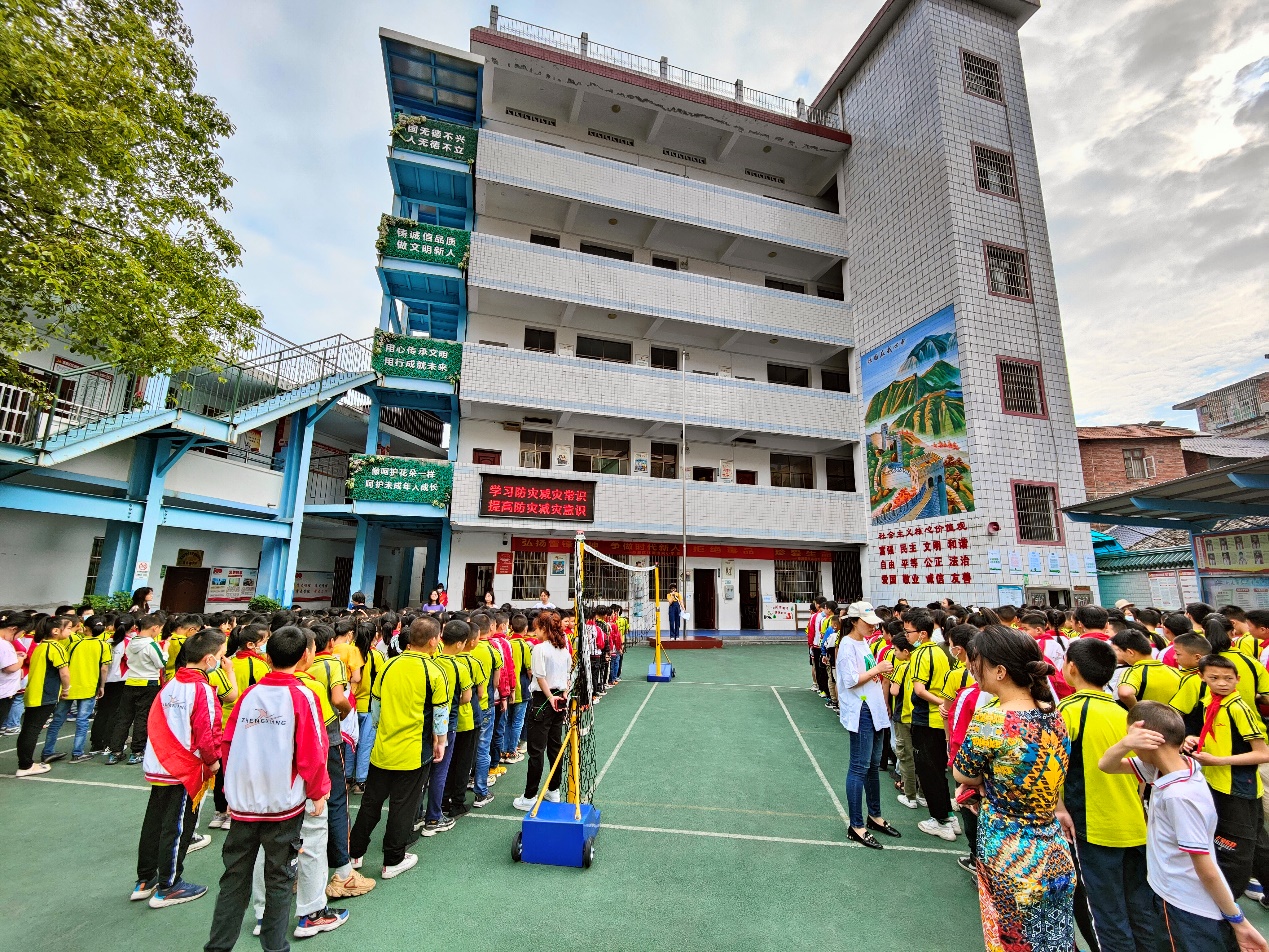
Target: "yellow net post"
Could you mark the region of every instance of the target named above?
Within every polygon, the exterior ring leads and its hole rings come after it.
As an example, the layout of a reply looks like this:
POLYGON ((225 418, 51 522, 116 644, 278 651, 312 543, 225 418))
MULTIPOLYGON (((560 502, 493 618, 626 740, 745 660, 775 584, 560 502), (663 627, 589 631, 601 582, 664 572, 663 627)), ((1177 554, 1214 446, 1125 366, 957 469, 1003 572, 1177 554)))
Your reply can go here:
MULTIPOLYGON (((577 807, 577 818, 580 819, 580 759, 579 732, 581 725, 580 701, 574 689, 569 700, 569 741, 567 745, 569 753, 570 799, 577 807)), ((576 552, 577 580, 574 611, 575 618, 574 651, 579 664, 589 664, 589 658, 580 657, 586 643, 583 636, 585 623, 583 606, 584 592, 584 571, 585 537, 583 532, 579 531, 576 536, 576 552)))
POLYGON ((660 584, 659 579, 659 567, 654 562, 653 569, 654 593, 655 647, 655 669, 659 675, 661 669, 661 653, 662 649, 661 636, 660 584))

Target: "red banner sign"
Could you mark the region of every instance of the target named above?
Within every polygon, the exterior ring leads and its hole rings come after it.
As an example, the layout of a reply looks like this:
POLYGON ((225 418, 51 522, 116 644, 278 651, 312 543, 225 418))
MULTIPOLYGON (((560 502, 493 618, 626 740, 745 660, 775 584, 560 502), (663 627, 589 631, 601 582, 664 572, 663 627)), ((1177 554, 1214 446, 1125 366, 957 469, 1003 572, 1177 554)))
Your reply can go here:
POLYGON ((514 557, 512 552, 498 552, 496 558, 496 574, 501 575, 512 575, 514 572, 514 557))

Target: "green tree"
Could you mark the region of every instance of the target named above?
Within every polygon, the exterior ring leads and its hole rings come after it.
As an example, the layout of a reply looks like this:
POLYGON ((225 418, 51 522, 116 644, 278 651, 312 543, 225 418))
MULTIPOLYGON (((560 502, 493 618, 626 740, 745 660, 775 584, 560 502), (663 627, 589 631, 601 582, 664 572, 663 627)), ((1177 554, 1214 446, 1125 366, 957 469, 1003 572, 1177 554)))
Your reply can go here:
POLYGON ((239 287, 226 274, 240 262, 241 247, 216 217, 230 208, 225 193, 232 183, 216 150, 234 128, 212 97, 195 93, 196 65, 188 52, 193 39, 176 0, 4 0, 0 5, 0 378, 19 379, 15 355, 60 338, 71 350, 141 375, 216 363, 218 353, 247 346, 262 320, 259 312, 242 301, 239 287))

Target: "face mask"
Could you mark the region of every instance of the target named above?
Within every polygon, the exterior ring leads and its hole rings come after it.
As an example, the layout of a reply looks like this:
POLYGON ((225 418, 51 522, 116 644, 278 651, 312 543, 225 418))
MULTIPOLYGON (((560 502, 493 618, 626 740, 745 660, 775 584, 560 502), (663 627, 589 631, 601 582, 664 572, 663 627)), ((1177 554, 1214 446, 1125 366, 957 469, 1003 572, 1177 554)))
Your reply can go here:
POLYGON ((218 659, 215 664, 210 668, 205 671, 209 676, 219 670, 221 666, 221 663, 218 659))

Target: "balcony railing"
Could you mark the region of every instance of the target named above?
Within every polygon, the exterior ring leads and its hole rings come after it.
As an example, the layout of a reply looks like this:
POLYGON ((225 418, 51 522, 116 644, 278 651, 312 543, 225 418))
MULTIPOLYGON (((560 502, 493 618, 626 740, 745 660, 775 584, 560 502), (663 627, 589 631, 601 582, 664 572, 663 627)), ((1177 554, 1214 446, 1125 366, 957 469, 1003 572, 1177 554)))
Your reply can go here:
POLYGON ((656 60, 591 41, 586 33, 575 36, 500 15, 498 6, 491 6, 490 23, 491 30, 563 51, 582 58, 588 58, 663 81, 790 118, 834 129, 841 129, 840 117, 834 112, 808 107, 803 99, 793 99, 749 88, 740 79, 729 81, 694 72, 670 64, 665 56, 656 60))

